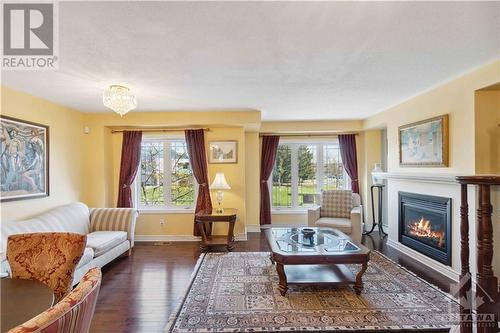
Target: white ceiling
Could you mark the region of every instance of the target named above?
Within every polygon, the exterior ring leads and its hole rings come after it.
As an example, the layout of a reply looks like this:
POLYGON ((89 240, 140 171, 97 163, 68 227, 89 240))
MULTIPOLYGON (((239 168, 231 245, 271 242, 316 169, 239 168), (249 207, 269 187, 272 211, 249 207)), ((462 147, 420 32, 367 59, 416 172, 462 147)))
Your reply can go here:
POLYGON ((500 57, 500 2, 494 2, 259 2, 61 2, 59 6, 59 71, 2 71, 3 84, 83 111, 109 112, 101 102, 103 88, 112 83, 127 84, 138 94, 138 111, 230 109, 261 109, 264 120, 347 119, 365 118, 396 104, 437 84, 500 57))

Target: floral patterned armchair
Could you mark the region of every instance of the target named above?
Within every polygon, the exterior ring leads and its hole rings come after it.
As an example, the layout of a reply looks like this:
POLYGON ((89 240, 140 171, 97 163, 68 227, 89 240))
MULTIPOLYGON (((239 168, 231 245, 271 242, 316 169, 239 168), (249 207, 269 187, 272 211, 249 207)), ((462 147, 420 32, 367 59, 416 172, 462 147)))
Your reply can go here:
POLYGON ((7 246, 7 259, 10 265, 12 278, 36 280, 41 282, 49 287, 54 291, 56 302, 62 299, 71 289, 72 282, 75 269, 84 251, 86 243, 86 235, 71 233, 32 233, 30 234, 22 234, 12 235, 8 237, 7 246))
POLYGON ((85 274, 76 288, 72 291, 58 303, 46 311, 31 319, 25 323, 7 332, 8 333, 32 333, 36 332, 47 333, 57 332, 72 333, 86 333, 89 331, 97 300, 101 281, 101 273, 100 268, 93 268, 85 274))

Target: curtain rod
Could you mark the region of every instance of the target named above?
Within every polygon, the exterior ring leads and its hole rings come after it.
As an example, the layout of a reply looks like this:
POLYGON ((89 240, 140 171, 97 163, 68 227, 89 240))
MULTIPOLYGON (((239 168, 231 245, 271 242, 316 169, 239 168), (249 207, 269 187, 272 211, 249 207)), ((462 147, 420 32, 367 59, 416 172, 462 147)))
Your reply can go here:
POLYGON ((259 137, 268 136, 272 136, 293 137, 315 137, 336 136, 346 134, 351 134, 358 135, 358 133, 354 132, 342 132, 334 133, 330 132, 328 133, 259 133, 259 137))
POLYGON ((118 133, 122 133, 126 131, 133 131, 152 132, 177 132, 187 130, 197 130, 201 129, 205 131, 210 131, 210 128, 186 128, 182 127, 176 128, 168 127, 170 128, 146 128, 140 129, 142 128, 121 129, 112 129, 111 132, 113 134, 118 133))

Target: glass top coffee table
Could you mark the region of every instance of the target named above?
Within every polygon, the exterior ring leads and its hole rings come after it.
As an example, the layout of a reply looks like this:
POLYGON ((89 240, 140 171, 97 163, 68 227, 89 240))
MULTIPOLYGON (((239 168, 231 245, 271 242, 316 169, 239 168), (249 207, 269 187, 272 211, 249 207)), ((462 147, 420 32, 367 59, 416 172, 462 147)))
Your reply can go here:
POLYGON ((279 279, 279 292, 284 296, 288 289, 288 284, 324 284, 333 285, 354 284, 354 289, 357 294, 361 293, 363 287, 362 276, 366 270, 368 265, 370 250, 336 229, 329 228, 273 227, 265 230, 266 237, 271 249, 271 260, 275 264, 279 279), (361 264, 361 269, 355 276, 345 264, 361 264))

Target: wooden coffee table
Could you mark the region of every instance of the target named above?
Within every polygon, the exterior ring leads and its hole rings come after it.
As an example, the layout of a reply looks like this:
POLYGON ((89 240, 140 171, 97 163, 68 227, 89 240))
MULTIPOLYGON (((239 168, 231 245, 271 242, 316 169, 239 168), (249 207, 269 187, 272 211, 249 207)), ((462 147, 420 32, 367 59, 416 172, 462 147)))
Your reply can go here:
POLYGON ((362 245, 354 241, 337 229, 326 228, 274 227, 265 230, 266 237, 271 249, 271 260, 275 264, 279 279, 279 290, 282 296, 286 294, 289 284, 307 284, 318 285, 322 284, 337 285, 354 284, 355 293, 360 294, 363 288, 362 277, 367 268, 370 250, 362 245), (345 264, 361 264, 361 269, 355 276, 345 264), (310 236, 304 235, 302 229, 312 229, 314 234, 310 236))

